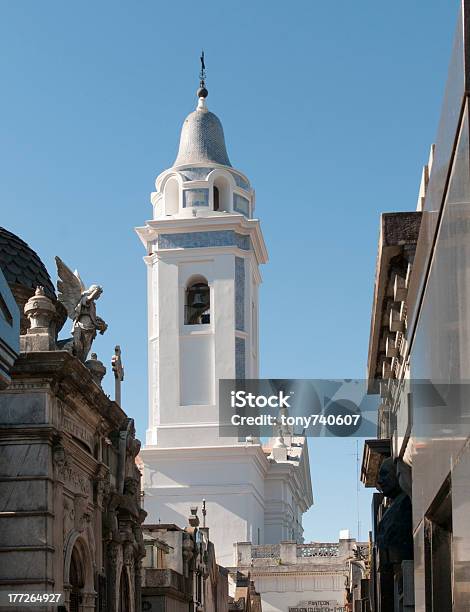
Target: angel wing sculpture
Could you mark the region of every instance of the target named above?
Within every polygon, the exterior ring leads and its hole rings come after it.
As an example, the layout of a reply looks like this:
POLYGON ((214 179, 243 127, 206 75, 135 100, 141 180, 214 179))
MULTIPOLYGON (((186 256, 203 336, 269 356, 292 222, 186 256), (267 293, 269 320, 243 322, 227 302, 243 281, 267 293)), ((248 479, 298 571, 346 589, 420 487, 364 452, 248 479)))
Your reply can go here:
POLYGON ((72 271, 57 255, 55 258, 59 280, 57 281, 58 299, 65 307, 69 317, 73 321, 72 330, 72 351, 81 361, 85 362, 97 333, 103 334, 107 328, 105 321, 96 315, 96 307, 95 303, 101 295, 103 290, 99 285, 91 285, 87 290, 78 273, 72 271))

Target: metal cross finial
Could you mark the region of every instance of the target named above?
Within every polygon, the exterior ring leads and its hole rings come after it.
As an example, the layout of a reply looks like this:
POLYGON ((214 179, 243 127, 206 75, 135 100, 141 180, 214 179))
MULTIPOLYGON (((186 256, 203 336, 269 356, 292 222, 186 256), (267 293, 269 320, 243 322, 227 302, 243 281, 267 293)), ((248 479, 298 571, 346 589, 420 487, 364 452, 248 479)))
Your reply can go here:
POLYGON ((121 358, 121 350, 119 345, 115 345, 115 353, 112 357, 111 362, 114 375, 115 379, 115 402, 121 406, 121 384, 124 379, 124 370, 121 358))
POLYGON ((200 86, 201 88, 205 87, 206 70, 205 69, 204 50, 203 51, 202 49, 200 58, 201 66, 199 77, 200 77, 200 86))

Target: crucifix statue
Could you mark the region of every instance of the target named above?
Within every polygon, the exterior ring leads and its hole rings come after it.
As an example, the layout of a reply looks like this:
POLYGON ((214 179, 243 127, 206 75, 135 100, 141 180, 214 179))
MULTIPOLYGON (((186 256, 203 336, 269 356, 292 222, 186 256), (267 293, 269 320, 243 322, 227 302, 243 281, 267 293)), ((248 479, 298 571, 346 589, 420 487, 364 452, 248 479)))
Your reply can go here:
POLYGON ((114 354, 111 361, 112 365, 112 369, 114 374, 115 380, 115 402, 121 406, 121 384, 124 379, 124 370, 121 358, 121 350, 119 345, 116 345, 114 354))

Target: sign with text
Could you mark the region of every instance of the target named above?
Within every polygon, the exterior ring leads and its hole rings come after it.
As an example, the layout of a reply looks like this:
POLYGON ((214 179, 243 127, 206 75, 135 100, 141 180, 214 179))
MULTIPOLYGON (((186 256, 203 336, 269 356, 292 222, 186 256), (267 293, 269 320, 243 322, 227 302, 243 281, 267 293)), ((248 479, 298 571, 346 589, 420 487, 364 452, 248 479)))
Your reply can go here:
POLYGON ((234 380, 222 379, 219 383, 219 437, 254 437, 285 436, 374 437, 377 429, 377 409, 379 402, 377 396, 367 394, 367 380, 275 379, 256 379, 234 380))
POLYGON ((289 612, 346 612, 346 607, 339 603, 335 601, 329 600, 309 600, 300 602, 294 607, 289 607, 289 612))

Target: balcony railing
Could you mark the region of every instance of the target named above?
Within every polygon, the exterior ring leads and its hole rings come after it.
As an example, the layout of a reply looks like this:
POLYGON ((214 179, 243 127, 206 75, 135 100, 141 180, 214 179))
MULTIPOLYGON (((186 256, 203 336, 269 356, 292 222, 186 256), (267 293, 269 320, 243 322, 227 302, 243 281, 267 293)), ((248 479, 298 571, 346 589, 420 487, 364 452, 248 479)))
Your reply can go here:
POLYGON ((280 558, 280 545, 254 545, 251 549, 252 558, 280 558))
POLYGON ((339 543, 309 543, 307 544, 301 544, 297 545, 297 557, 335 557, 339 556, 339 543))

